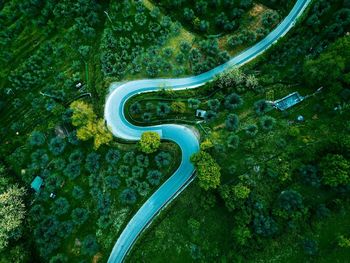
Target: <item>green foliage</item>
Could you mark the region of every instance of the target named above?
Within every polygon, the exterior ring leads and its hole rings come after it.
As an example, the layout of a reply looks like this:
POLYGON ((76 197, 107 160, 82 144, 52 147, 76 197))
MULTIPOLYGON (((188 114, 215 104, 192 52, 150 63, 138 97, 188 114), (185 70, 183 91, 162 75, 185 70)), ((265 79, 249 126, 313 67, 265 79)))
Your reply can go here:
POLYGON ((201 150, 200 152, 195 154, 191 157, 191 161, 195 166, 197 170, 197 173, 200 187, 204 189, 205 190, 213 189, 217 188, 220 184, 220 179, 221 175, 220 171, 221 169, 220 167, 212 157, 209 153, 206 152, 201 150))
POLYGON ((160 136, 159 134, 155 132, 150 131, 148 132, 144 132, 141 136, 141 138, 138 144, 139 149, 143 152, 147 154, 149 154, 157 151, 160 145, 160 136))
POLYGON ((15 185, 9 187, 6 191, 0 194, 0 251, 4 249, 8 245, 9 239, 14 232, 20 228, 25 217, 25 207, 23 199, 25 194, 24 188, 20 188, 15 185))
POLYGON ((276 122, 275 118, 274 118, 270 116, 264 116, 260 118, 259 122, 260 126, 262 129, 263 130, 267 131, 271 131, 274 127, 276 123, 276 122))
POLYGON ((332 187, 336 187, 341 185, 345 185, 349 183, 350 181, 350 165, 349 161, 345 159, 342 155, 336 154, 329 154, 322 158, 322 159, 320 163, 320 167, 322 174, 322 180, 324 184, 332 187))
POLYGON ((97 149, 102 145, 107 144, 112 141, 113 137, 106 127, 103 119, 98 119, 94 112, 92 106, 82 101, 74 101, 70 106, 73 112, 72 119, 72 124, 78 128, 77 132, 77 136, 79 139, 84 141, 93 138, 94 140, 94 148, 97 149))

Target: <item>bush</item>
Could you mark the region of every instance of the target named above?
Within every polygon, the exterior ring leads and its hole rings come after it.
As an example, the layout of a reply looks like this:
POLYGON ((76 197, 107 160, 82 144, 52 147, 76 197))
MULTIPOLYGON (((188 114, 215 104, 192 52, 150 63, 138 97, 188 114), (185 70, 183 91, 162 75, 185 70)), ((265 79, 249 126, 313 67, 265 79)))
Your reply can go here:
POLYGON ((273 129, 275 125, 276 121, 273 117, 268 116, 264 116, 262 117, 261 117, 259 122, 262 129, 266 131, 269 131, 273 129))
POLYGON ((149 160, 148 156, 141 154, 140 154, 136 156, 136 161, 138 166, 147 168, 149 165, 149 160))
POLYGON ((208 100, 207 104, 210 109, 210 110, 217 111, 219 110, 220 106, 220 101, 217 99, 210 99, 212 100, 208 100))
POLYGON ((124 163, 129 164, 127 165, 132 165, 135 161, 135 153, 133 151, 129 151, 131 152, 127 152, 124 156, 123 159, 124 163))
POLYGON ((293 190, 287 190, 280 193, 278 200, 278 207, 288 216, 292 216, 297 212, 301 211, 304 208, 303 201, 301 194, 293 190))
POLYGON ((120 153, 119 150, 115 149, 109 149, 105 157, 105 159, 108 163, 112 164, 116 164, 119 160, 121 156, 120 157, 120 153))
POLYGON ((234 131, 238 129, 239 125, 239 119, 237 115, 235 114, 229 114, 226 119, 225 123, 226 127, 226 129, 230 131, 234 131))
POLYGON ((238 136, 234 134, 233 134, 229 136, 227 142, 229 148, 233 149, 237 149, 239 145, 240 140, 238 136))
POLYGON ((258 132, 258 126, 254 124, 250 124, 252 125, 248 125, 245 129, 245 132, 247 136, 251 137, 255 137, 258 132))
POLYGON ((319 187, 321 183, 321 179, 318 176, 318 171, 316 167, 312 165, 305 165, 299 169, 303 182, 314 187, 319 187))
POLYGON ((147 175, 147 179, 151 185, 159 185, 161 177, 162 177, 162 173, 160 171, 156 170, 150 170, 147 175))
POLYGON ((204 116, 205 121, 210 122, 214 121, 216 119, 217 115, 217 113, 211 110, 210 110, 206 112, 204 116))
POLYGON ((318 250, 318 246, 316 241, 314 240, 306 239, 308 240, 304 240, 302 246, 303 244, 304 253, 310 256, 315 256, 317 254, 318 250))
POLYGON ((198 109, 200 105, 201 101, 200 103, 200 100, 191 98, 187 100, 188 104, 188 107, 192 109, 198 109))
POLYGON ((130 107, 130 113, 133 114, 140 114, 141 112, 141 107, 140 103, 137 102, 133 103, 130 107))
POLYGON ((159 134, 155 132, 150 131, 148 132, 144 132, 141 136, 141 138, 138 144, 139 149, 143 152, 147 154, 149 154, 157 151, 160 145, 160 136, 159 134))
POLYGON ((163 117, 167 116, 170 112, 170 108, 168 104, 166 103, 159 103, 156 110, 157 116, 163 117))
POLYGON ((270 103, 269 103, 265 100, 259 100, 254 103, 254 110, 258 116, 262 116, 263 115, 272 109, 272 107, 270 103))
POLYGON ((322 173, 322 178, 323 184, 333 187, 336 187, 340 185, 345 185, 349 184, 350 180, 350 163, 344 156, 337 154, 328 154, 324 157, 323 157, 320 163, 320 169, 322 173))
POLYGON ((38 131, 33 131, 30 136, 29 139, 29 143, 34 146, 39 146, 44 144, 45 142, 45 136, 42 132, 38 131))
POLYGON ((79 200, 83 198, 85 194, 84 190, 80 187, 78 186, 74 186, 72 192, 72 194, 73 198, 79 200))
POLYGON ((184 113, 186 110, 186 106, 184 102, 179 101, 175 101, 171 103, 171 108, 172 112, 177 113, 184 113))
POLYGON ((51 206, 51 211, 58 215, 62 215, 67 213, 70 207, 69 203, 67 199, 63 197, 59 197, 59 198, 55 200, 53 204, 51 206))
POLYGON ((58 254, 54 256, 50 259, 49 263, 63 263, 68 262, 68 260, 67 256, 66 256, 63 254, 58 254))
POLYGON ((82 245, 82 254, 85 255, 91 256, 95 255, 98 251, 99 250, 99 246, 94 236, 93 235, 89 235, 83 240, 82 245))
POLYGON ((234 93, 233 93, 229 95, 228 95, 225 100, 225 106, 228 110, 232 110, 240 108, 243 104, 243 100, 238 94, 234 93))
POLYGON ((117 189, 120 185, 120 181, 118 177, 116 176, 108 176, 104 178, 106 186, 111 189, 117 189))
POLYGON ((97 172, 100 166, 99 159, 100 159, 100 155, 94 152, 93 152, 89 154, 88 154, 86 158, 85 169, 86 167, 87 171, 92 173, 97 172))
POLYGON ((78 149, 74 151, 70 154, 69 158, 69 162, 71 163, 80 164, 82 162, 83 158, 83 154, 81 150, 78 149))
POLYGON ((144 170, 142 167, 138 166, 133 166, 132 169, 132 175, 134 178, 138 178, 142 177, 144 170))
POLYGON ((80 168, 80 164, 76 163, 69 163, 66 168, 65 168, 63 172, 65 176, 66 176, 71 180, 73 180, 77 178, 80 174, 81 173, 80 168))
POLYGON ((259 215, 255 217, 253 221, 253 227, 256 234, 265 237, 269 237, 274 235, 278 230, 277 224, 276 223, 274 219, 269 216, 259 215))
POLYGON ((155 161, 157 166, 161 168, 162 167, 169 166, 172 158, 170 154, 170 153, 162 151, 163 152, 161 152, 155 156, 155 161))
POLYGON ((87 220, 89 216, 89 211, 87 209, 83 208, 76 208, 72 211, 71 216, 73 221, 76 225, 80 225, 84 224, 87 220))
POLYGON ((143 182, 139 184, 137 188, 138 193, 142 196, 145 196, 149 193, 150 189, 149 184, 147 182, 143 182))
POLYGON ((122 177, 124 178, 128 176, 130 168, 129 170, 129 166, 123 165, 121 165, 118 170, 118 174, 122 177))
POLYGON ((64 151, 66 144, 66 143, 63 139, 59 137, 54 137, 56 138, 51 139, 49 145, 49 149, 54 155, 58 155, 62 153, 64 151))
POLYGON ((119 197, 121 203, 124 204, 134 204, 136 202, 137 198, 137 196, 135 190, 128 188, 123 191, 122 192, 119 197))

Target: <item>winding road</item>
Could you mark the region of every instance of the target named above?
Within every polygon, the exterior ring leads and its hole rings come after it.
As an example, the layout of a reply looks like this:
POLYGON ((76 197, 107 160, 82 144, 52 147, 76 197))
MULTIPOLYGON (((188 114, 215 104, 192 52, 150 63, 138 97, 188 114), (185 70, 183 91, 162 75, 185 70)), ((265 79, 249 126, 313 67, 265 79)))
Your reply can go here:
POLYGON ((176 143, 180 146, 182 153, 182 160, 180 166, 175 172, 141 207, 128 223, 115 244, 109 258, 108 263, 122 262, 126 255, 133 245, 137 238, 164 206, 165 206, 185 188, 194 179, 194 167, 190 161, 190 156, 199 150, 199 140, 193 130, 185 126, 172 124, 161 125, 146 127, 140 127, 133 125, 127 121, 124 115, 124 107, 127 100, 137 94, 148 92, 156 91, 163 87, 167 87, 175 90, 190 89, 198 87, 213 79, 216 75, 224 71, 229 68, 241 66, 261 54, 289 31, 306 8, 310 4, 311 0, 297 0, 295 5, 287 17, 267 36, 255 45, 231 59, 227 62, 209 71, 199 75, 190 77, 173 79, 152 79, 132 81, 122 84, 113 83, 105 105, 104 117, 114 136, 127 140, 136 141, 140 139, 142 133, 146 131, 153 131, 158 133, 162 139, 172 141, 176 143))

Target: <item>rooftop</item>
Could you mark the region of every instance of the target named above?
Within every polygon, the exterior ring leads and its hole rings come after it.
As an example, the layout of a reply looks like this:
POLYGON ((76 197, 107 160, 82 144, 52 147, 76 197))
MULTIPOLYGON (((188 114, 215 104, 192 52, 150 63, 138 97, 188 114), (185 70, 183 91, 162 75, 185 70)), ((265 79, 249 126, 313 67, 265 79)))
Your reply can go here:
POLYGON ((298 92, 294 92, 281 99, 274 101, 274 106, 280 110, 283 111, 288 109, 304 100, 304 97, 299 94, 298 92))
POLYGON ((36 176, 34 180, 33 180, 31 184, 31 188, 34 189, 38 194, 40 191, 40 189, 43 183, 43 179, 39 176, 36 176))

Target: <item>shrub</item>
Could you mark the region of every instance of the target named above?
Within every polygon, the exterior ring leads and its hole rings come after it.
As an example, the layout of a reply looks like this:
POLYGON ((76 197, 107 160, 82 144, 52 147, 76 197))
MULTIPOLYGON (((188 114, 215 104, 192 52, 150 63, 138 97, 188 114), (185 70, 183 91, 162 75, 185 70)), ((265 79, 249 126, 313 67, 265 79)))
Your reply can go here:
POLYGON ((312 165, 305 165, 300 168, 300 174, 304 182, 309 185, 316 187, 319 187, 321 183, 321 179, 318 176, 318 171, 316 167, 312 165))
POLYGON ((258 132, 258 126, 254 124, 250 124, 252 125, 248 125, 245 129, 245 132, 247 136, 251 137, 255 137, 258 132))
POLYGON ((225 123, 227 130, 232 131, 234 131, 238 129, 239 125, 239 119, 237 115, 235 114, 229 114, 226 119, 225 123))
POLYGON ((217 99, 210 99, 212 100, 208 100, 207 104, 210 109, 210 110, 217 111, 220 107, 220 101, 217 99))
POLYGON ((228 110, 232 110, 240 108, 243 104, 243 100, 238 94, 234 93, 233 93, 229 95, 228 95, 225 100, 225 106, 228 110))
POLYGON ((142 196, 145 196, 149 193, 150 189, 149 184, 147 182, 143 182, 139 184, 137 188, 138 193, 142 196))
POLYGON ((240 140, 238 136, 234 134, 233 134, 229 136, 227 142, 229 148, 233 149, 237 149, 239 145, 240 140))
POLYGON ((55 200, 51 207, 51 211, 58 215, 62 215, 67 213, 70 207, 69 203, 67 199, 63 197, 59 197, 59 198, 55 200))
POLYGON ((259 100, 254 103, 254 110, 258 116, 262 116, 263 115, 272 109, 272 108, 271 104, 266 101, 267 100, 261 99, 263 100, 259 100))
POLYGON ((170 154, 170 153, 162 151, 163 152, 161 152, 155 156, 155 161, 157 166, 161 168, 162 167, 164 167, 170 165, 171 160, 172 158, 170 154))
POLYGON ((97 172, 100 166, 99 159, 100 159, 100 155, 94 152, 88 154, 86 158, 85 168, 90 172, 92 173, 97 172))
POLYGON ((81 225, 85 223, 89 216, 89 211, 87 209, 83 208, 76 208, 72 211, 71 215, 73 222, 77 225, 81 225))
POLYGON ((156 170, 150 170, 147 175, 147 179, 151 185, 158 185, 160 182, 161 176, 162 178, 162 173, 160 171, 156 170))
POLYGON ((200 105, 201 101, 200 103, 200 100, 191 98, 187 100, 188 104, 188 107, 192 109, 198 109, 200 105))
POLYGON ((266 131, 269 131, 273 129, 276 122, 276 120, 272 117, 268 116, 264 116, 262 117, 261 117, 259 122, 262 129, 266 131))
POLYGON ((82 162, 83 158, 83 154, 81 150, 78 149, 74 151, 70 154, 69 158, 69 162, 71 163, 80 164, 82 162))
POLYGON ((184 102, 179 101, 175 101, 171 103, 171 110, 175 113, 184 113, 186 110, 186 106, 184 102))
POLYGON ((73 199, 74 198, 78 200, 82 199, 83 198, 85 194, 84 190, 80 187, 78 186, 74 186, 72 192, 73 199))
POLYGON ((66 144, 66 143, 63 139, 59 137, 56 137, 51 139, 49 145, 49 149, 54 155, 58 155, 62 153, 64 151, 66 144))
POLYGON ((141 112, 141 107, 140 103, 137 102, 133 103, 130 107, 130 113, 133 114, 140 114, 141 112))
POLYGON ((314 240, 306 239, 308 240, 304 240, 302 246, 303 244, 304 253, 310 256, 313 256, 317 254, 318 250, 318 246, 316 241, 314 240))
POLYGON ((277 224, 276 223, 274 219, 269 216, 265 216, 260 214, 261 215, 256 216, 253 221, 253 227, 256 234, 261 236, 266 237, 273 236, 278 230, 277 224))
POLYGON ((43 145, 45 141, 45 136, 42 132, 38 131, 33 131, 30 136, 29 138, 29 142, 31 145, 38 146, 43 145))
POLYGON ((140 154, 136 156, 136 161, 138 166, 147 168, 149 165, 149 160, 148 156, 141 154, 140 154))
POLYGON ((125 163, 131 165, 135 162, 135 153, 132 151, 130 151, 126 153, 123 157, 124 164, 125 163))
POLYGON ((215 120, 217 116, 217 113, 211 110, 210 110, 206 112, 204 116, 204 118, 207 122, 211 122, 215 120))
POLYGON ((93 235, 89 235, 83 240, 82 245, 82 254, 85 255, 92 256, 96 254, 99 249, 99 246, 94 236, 93 235))
POLYGON ((303 201, 301 194, 293 190, 288 190, 281 192, 281 193, 278 198, 278 207, 288 216, 292 216, 296 212, 300 211, 304 208, 303 201))
POLYGON ((132 169, 132 176, 136 178, 138 178, 142 177, 144 170, 142 167, 138 166, 133 166, 132 169))
POLYGON ((150 131, 148 132, 144 132, 141 136, 141 138, 138 144, 139 149, 143 152, 147 154, 149 154, 157 151, 160 145, 160 136, 159 134, 155 132, 150 131))
POLYGON ((116 176, 108 176, 104 178, 106 186, 111 189, 117 189, 119 187, 120 183, 120 181, 118 177, 116 176))
POLYGON ((340 185, 347 185, 350 181, 350 162, 345 158, 341 155, 337 154, 328 154, 324 157, 323 157, 320 163, 320 169, 322 173, 322 180, 324 184, 332 187, 336 187, 340 185))
POLYGON ((168 104, 166 103, 159 103, 157 107, 156 114, 157 112, 157 116, 163 117, 167 116, 170 112, 170 108, 168 104))
POLYGON ((50 259, 49 263, 64 263, 68 262, 68 260, 67 256, 66 256, 63 254, 58 254, 54 256, 50 259))
POLYGON ((129 166, 123 165, 121 165, 118 170, 118 174, 122 177, 127 177, 129 173, 129 166))
POLYGON ((80 174, 81 173, 80 168, 80 164, 78 163, 69 163, 66 168, 65 168, 63 172, 65 176, 66 176, 71 180, 73 180, 77 178, 80 174))
POLYGON ((120 153, 119 150, 115 149, 109 149, 105 157, 105 159, 108 163, 112 164, 116 164, 119 160, 121 156, 120 157, 120 153))
POLYGON ((121 203, 124 204, 134 204, 136 202, 137 198, 137 196, 135 190, 128 188, 121 192, 121 193, 119 197, 121 203))

